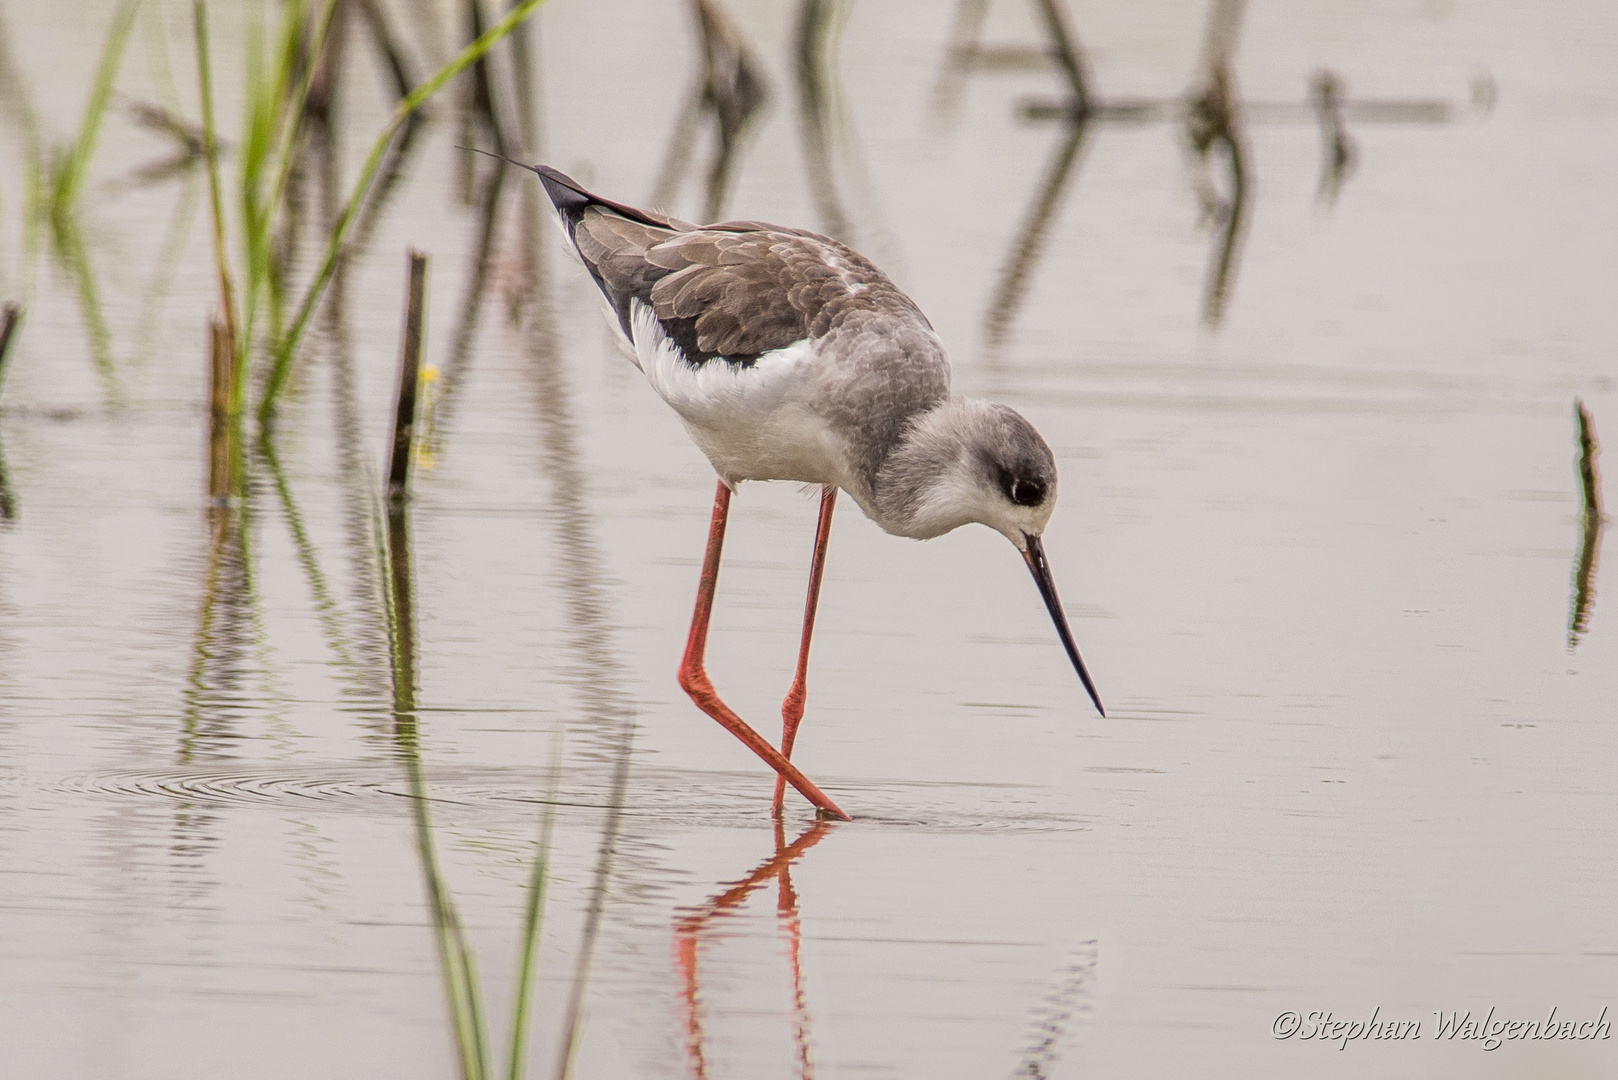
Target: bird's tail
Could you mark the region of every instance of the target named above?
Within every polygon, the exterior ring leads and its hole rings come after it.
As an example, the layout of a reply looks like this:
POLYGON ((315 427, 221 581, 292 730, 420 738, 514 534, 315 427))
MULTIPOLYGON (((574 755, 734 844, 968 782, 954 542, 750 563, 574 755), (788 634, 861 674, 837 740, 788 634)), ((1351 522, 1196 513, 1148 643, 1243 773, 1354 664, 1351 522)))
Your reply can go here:
POLYGON ((565 174, 548 166, 523 163, 497 153, 463 146, 458 148, 491 156, 535 173, 539 177, 552 204, 563 222, 569 237, 586 210, 592 205, 604 207, 632 221, 657 228, 678 230, 676 223, 631 206, 601 197, 589 191, 565 174))

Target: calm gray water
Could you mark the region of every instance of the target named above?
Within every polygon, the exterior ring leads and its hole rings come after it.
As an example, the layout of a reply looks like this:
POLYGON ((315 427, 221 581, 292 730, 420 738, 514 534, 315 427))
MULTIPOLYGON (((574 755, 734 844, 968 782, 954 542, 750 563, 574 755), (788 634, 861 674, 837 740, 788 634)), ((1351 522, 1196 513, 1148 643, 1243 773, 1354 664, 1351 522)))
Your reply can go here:
MULTIPOLYGON (((1022 409, 1056 449, 1064 485, 1046 547, 1110 717, 1094 716, 1015 553, 985 528, 918 545, 883 535, 847 502, 834 527, 798 760, 856 820, 818 827, 799 800, 776 832, 768 771, 688 702, 675 681, 711 503, 712 470, 608 337, 589 282, 546 238, 536 281, 520 219, 523 177, 508 175, 485 275, 475 278, 482 209, 464 202, 457 97, 447 91, 304 351, 269 459, 250 451, 248 494, 217 543, 206 510, 206 319, 217 303, 201 173, 134 182, 174 144, 132 121, 128 100, 198 112, 189 4, 150 2, 137 21, 87 186, 82 221, 107 341, 100 367, 78 284, 27 220, 29 115, 49 147, 76 131, 113 3, 2 6, 6 108, 0 142, 0 299, 27 307, 0 393, 0 443, 13 518, 0 529, 0 1073, 21 1077, 454 1077, 459 1066, 427 879, 451 897, 477 968, 492 1072, 502 1070, 531 872, 548 808, 554 822, 528 1022, 527 1075, 593 1077, 1438 1077, 1611 1075, 1618 1041, 1440 1039, 1439 1015, 1618 1022, 1617 615, 1581 511, 1575 397, 1617 439, 1618 9, 1593 1, 1224 4, 1244 187, 1222 301, 1210 299, 1233 199, 1226 145, 1190 152, 1182 100, 1207 85, 1208 4, 1065 3, 1099 118, 1079 128, 1024 106, 1063 100, 1038 4, 986 4, 844 3, 817 111, 800 108, 799 5, 733 0, 725 6, 770 96, 739 151, 724 213, 840 232, 909 290, 953 351, 957 387, 1022 409), (408 245, 432 255, 427 356, 440 372, 409 520, 417 662, 416 756, 398 736, 388 656, 378 514, 408 245), (1286 1013, 1420 1023, 1419 1037, 1338 1043, 1286 1034, 1286 1013), (1309 103, 1320 70, 1339 79, 1325 126, 1309 103), (1347 175, 1322 177, 1338 129, 1347 175)), ((535 80, 544 158, 613 197, 700 218, 712 136, 674 133, 701 68, 686 6, 553 0, 537 19, 535 80), (659 182, 668 149, 691 143, 683 183, 659 182)), ((768 735, 792 672, 815 503, 791 485, 752 485, 735 502, 709 656, 715 685, 768 735)), ((393 101, 366 29, 353 21, 339 102, 343 192, 393 101)), ((462 4, 382 3, 415 69, 441 63, 464 34, 462 4)), ((221 126, 239 144, 244 4, 212 5, 221 126)))

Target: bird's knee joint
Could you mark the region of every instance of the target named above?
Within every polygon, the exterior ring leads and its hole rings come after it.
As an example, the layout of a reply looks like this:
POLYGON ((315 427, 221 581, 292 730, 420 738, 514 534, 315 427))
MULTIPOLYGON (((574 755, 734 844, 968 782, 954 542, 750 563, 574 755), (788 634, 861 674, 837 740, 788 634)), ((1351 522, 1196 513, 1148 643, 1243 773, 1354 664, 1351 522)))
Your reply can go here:
POLYGON ((690 696, 694 698, 712 696, 713 690, 711 682, 703 671, 699 668, 687 668, 682 666, 678 672, 678 681, 683 690, 690 696))

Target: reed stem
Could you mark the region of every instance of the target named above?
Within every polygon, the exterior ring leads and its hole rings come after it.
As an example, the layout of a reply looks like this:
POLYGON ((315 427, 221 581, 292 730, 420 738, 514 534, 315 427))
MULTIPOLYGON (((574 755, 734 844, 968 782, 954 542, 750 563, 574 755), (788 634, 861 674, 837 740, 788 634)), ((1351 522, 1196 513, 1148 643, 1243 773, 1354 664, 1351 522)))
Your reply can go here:
POLYGON ((400 365, 397 387, 390 468, 387 491, 390 502, 399 502, 408 497, 413 453, 420 367, 421 363, 427 262, 427 255, 413 248, 409 253, 408 283, 400 365))
POLYGON ((233 345, 229 333, 222 320, 215 318, 209 323, 210 363, 211 378, 210 387, 209 476, 208 491, 211 506, 224 505, 232 489, 232 463, 231 432, 234 425, 230 410, 231 391, 234 382, 233 345))
POLYGON ((546 0, 523 0, 499 22, 465 48, 456 58, 399 102, 388 122, 374 143, 349 198, 336 222, 320 269, 306 292, 292 323, 275 353, 275 359, 258 408, 261 426, 273 422, 277 400, 290 374, 291 364, 308 322, 334 272, 357 213, 364 202, 383 158, 396 133, 424 103, 530 16, 546 0))
MULTIPOLYGON (((234 291, 229 268, 223 204, 218 161, 218 150, 211 80, 211 69, 206 10, 204 0, 193 0, 193 14, 197 53, 199 86, 202 110, 204 154, 209 184, 213 231, 215 264, 220 294, 221 321, 230 341, 230 351, 234 353, 237 341, 234 291)), ((233 416, 239 413, 241 406, 239 387, 232 386, 226 412, 233 416)))

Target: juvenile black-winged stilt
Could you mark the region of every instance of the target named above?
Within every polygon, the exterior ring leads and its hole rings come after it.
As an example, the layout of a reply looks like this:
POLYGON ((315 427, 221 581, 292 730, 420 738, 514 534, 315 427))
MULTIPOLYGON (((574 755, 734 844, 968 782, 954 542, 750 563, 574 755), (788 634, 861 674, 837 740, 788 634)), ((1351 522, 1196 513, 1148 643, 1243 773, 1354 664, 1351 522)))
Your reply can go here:
POLYGON ((1070 659, 1098 711, 1105 712, 1068 627, 1040 539, 1054 509, 1058 474, 1050 448, 1029 423, 1009 407, 950 394, 950 367, 942 344, 917 306, 868 260, 837 241, 805 231, 750 221, 733 221, 702 227, 659 216, 594 195, 554 168, 525 166, 538 174, 571 243, 608 304, 610 319, 653 389, 674 409, 719 476, 698 596, 678 680, 696 704, 778 772, 773 809, 778 812, 788 782, 826 815, 848 817, 789 761, 805 702, 808 654, 837 490, 846 491, 875 523, 894 535, 927 540, 976 521, 1003 533, 1025 558, 1070 659), (821 485, 822 493, 796 675, 784 702, 782 743, 778 751, 722 702, 704 671, 704 653, 731 495, 743 480, 784 480, 821 485))

